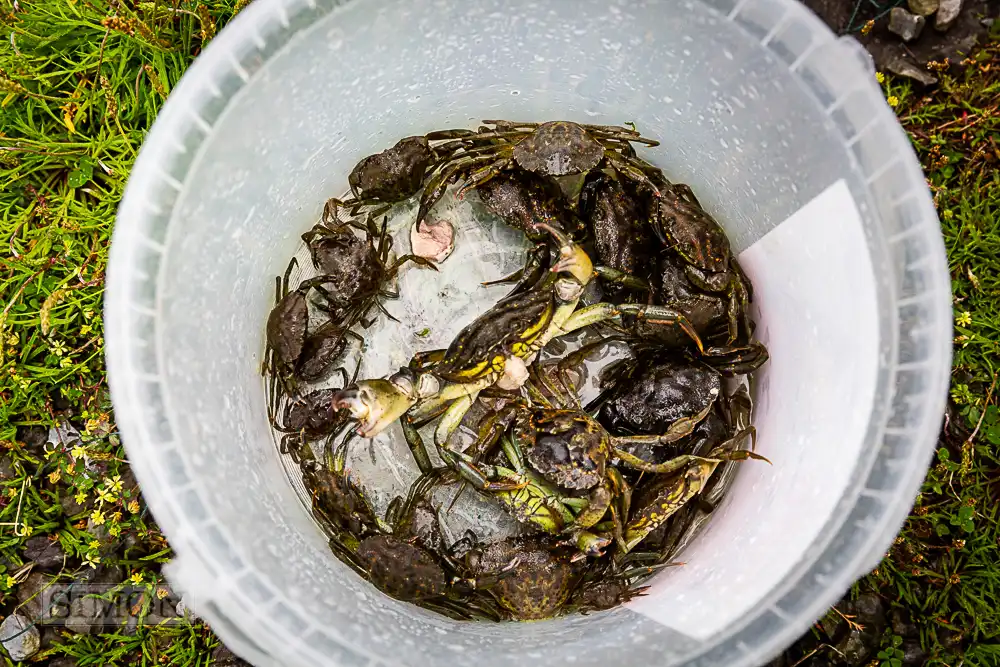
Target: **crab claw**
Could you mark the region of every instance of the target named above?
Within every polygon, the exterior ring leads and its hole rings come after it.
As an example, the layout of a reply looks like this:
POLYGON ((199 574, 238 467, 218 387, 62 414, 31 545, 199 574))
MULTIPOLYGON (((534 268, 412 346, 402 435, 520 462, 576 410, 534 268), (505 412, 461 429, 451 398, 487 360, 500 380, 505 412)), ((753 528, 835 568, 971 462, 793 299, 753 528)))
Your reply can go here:
POLYGON ((597 535, 588 531, 581 531, 572 535, 568 542, 574 543, 578 550, 571 558, 571 562, 577 562, 588 557, 599 557, 603 555, 605 548, 612 542, 609 538, 597 535))
POLYGON ((358 421, 358 435, 367 438, 373 437, 382 431, 401 416, 423 396, 433 394, 433 377, 424 375, 419 377, 407 368, 400 371, 387 379, 379 379, 365 380, 343 389, 335 394, 332 401, 333 410, 347 410, 352 418, 358 421))
POLYGON ((535 223, 535 228, 548 232, 559 244, 559 261, 550 269, 554 273, 568 273, 582 286, 586 286, 594 276, 594 269, 592 261, 584 250, 562 231, 546 223, 535 223))

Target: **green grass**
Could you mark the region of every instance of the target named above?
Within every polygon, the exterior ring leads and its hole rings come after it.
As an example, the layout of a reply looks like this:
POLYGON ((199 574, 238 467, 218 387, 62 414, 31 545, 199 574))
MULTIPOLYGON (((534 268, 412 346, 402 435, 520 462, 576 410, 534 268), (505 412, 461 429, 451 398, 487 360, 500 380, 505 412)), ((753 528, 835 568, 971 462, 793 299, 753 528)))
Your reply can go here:
MULTIPOLYGON (((25 578, 23 544, 30 536, 51 535, 69 556, 66 572, 118 563, 154 597, 162 581, 158 569, 171 553, 133 490, 115 480, 127 472, 106 391, 101 308, 107 252, 113 218, 135 154, 165 98, 198 52, 244 1, 110 3, 105 0, 22 0, 18 8, 5 0, 0 11, 0 215, 0 456, 10 460, 13 475, 0 483, 0 603, 5 614, 14 607, 17 588, 25 578), (29 425, 48 426, 72 417, 84 433, 84 445, 47 452, 18 441, 29 425), (67 516, 62 501, 72 495, 88 508, 67 516), (87 530, 88 522, 106 528, 97 539, 87 530)), ((1000 54, 995 47, 982 51, 962 75, 941 74, 941 86, 927 97, 893 79, 884 84, 920 154, 941 215, 952 273, 957 322, 951 411, 939 453, 912 515, 881 566, 854 589, 875 590, 909 610, 933 665, 1000 665, 1000 531, 998 519, 1000 420, 995 386, 1000 338, 1000 130, 1000 54)), ((206 664, 216 640, 204 626, 144 627, 137 634, 65 635, 45 654, 73 656, 81 665, 206 664)), ((885 637, 883 662, 895 656, 892 636, 885 637)))
POLYGON ((915 92, 908 83, 890 82, 886 89, 920 156, 941 218, 951 274, 956 323, 955 353, 949 413, 936 458, 912 513, 883 564, 862 583, 892 600, 899 599, 916 622, 931 665, 1000 665, 1000 412, 997 408, 997 373, 1000 362, 1000 93, 1000 49, 994 43, 971 59, 963 75, 942 75, 940 87, 929 96, 915 92))
MULTIPOLYGON (((125 463, 108 402, 104 364, 102 306, 107 253, 114 216, 137 150, 168 93, 217 27, 238 11, 237 2, 210 2, 204 5, 167 5, 161 2, 109 3, 104 0, 45 0, 0 5, 4 39, 0 45, 0 279, 0 453, 10 459, 13 476, 0 483, 0 601, 6 614, 14 608, 16 589, 29 573, 23 567, 24 541, 33 535, 50 535, 70 557, 64 573, 117 563, 153 597, 161 580, 159 568, 171 553, 132 488, 118 488, 125 463), (55 424, 71 416, 84 435, 83 445, 46 451, 17 441, 26 426, 55 424), (74 495, 87 509, 68 517, 60 500, 74 495)), ((185 626, 178 628, 145 628, 133 635, 66 635, 47 653, 72 655, 81 665, 206 664, 215 638, 204 628, 185 626)))

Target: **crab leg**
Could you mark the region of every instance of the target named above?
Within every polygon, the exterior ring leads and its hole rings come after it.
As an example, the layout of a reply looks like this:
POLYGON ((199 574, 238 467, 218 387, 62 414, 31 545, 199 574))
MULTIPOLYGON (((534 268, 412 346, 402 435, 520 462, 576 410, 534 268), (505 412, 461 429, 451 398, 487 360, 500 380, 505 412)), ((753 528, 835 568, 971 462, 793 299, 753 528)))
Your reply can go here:
POLYGON ((436 174, 427 184, 421 197, 416 221, 417 229, 420 230, 420 225, 431 209, 443 196, 450 185, 458 180, 465 170, 469 170, 476 165, 494 160, 493 154, 471 158, 459 158, 436 174))
POLYGON ((649 504, 638 511, 635 517, 624 528, 622 551, 626 553, 632 549, 654 530, 661 525, 700 492, 718 465, 718 460, 703 459, 690 467, 675 480, 663 488, 649 504))
POLYGON ((443 447, 453 432, 460 424, 465 415, 471 407, 480 392, 477 390, 469 393, 457 399, 450 405, 441 418, 435 430, 434 436, 434 440, 439 449, 443 447))
POLYGON ((624 173, 628 177, 643 184, 646 187, 657 197, 661 196, 660 191, 653 182, 641 168, 631 163, 629 159, 612 150, 605 150, 605 157, 610 164, 617 170, 624 173))
POLYGON ((662 324, 677 325, 691 338, 701 352, 705 354, 705 349, 699 336, 687 318, 676 310, 663 306, 649 306, 641 304, 622 304, 618 305, 605 302, 601 302, 574 311, 569 318, 556 326, 557 330, 546 340, 569 333, 578 329, 610 319, 619 317, 623 314, 631 314, 644 321, 662 324))
POLYGON ((597 265, 594 269, 596 275, 610 282, 621 284, 632 289, 647 291, 651 290, 648 282, 631 274, 609 267, 597 265))

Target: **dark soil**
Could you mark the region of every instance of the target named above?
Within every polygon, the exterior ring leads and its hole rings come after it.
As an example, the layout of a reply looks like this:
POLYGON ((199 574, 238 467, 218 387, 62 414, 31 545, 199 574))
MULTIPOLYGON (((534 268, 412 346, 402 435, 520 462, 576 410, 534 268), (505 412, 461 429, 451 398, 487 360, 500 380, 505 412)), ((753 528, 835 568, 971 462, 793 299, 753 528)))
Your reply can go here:
POLYGON ((838 34, 850 34, 866 47, 880 70, 892 69, 893 61, 900 59, 923 68, 928 62, 959 65, 976 44, 984 43, 991 29, 985 20, 1000 14, 1000 0, 965 0, 961 13, 948 31, 940 32, 933 28, 933 16, 918 38, 906 44, 896 35, 888 31, 889 11, 895 5, 906 7, 906 0, 801 0, 838 34), (864 35, 862 30, 868 20, 874 20, 874 27, 864 35))

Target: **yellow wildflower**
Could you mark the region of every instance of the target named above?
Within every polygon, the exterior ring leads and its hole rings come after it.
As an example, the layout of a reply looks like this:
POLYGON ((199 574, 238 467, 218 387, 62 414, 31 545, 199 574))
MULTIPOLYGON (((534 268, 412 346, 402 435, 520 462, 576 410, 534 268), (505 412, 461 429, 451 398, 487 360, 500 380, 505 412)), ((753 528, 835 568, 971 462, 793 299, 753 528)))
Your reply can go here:
POLYGON ((86 450, 80 445, 76 445, 78 446, 72 447, 71 454, 74 458, 78 459, 83 457, 86 450))
POLYGON ((91 513, 90 518, 94 524, 99 525, 103 525, 105 522, 105 517, 103 513, 98 509, 96 509, 91 513))
POLYGON ((876 79, 880 84, 884 83, 885 79, 884 73, 880 72, 876 72, 876 79))
POLYGON ((133 583, 137 584, 141 584, 143 580, 142 574, 139 572, 135 572, 130 578, 133 583))
POLYGON ((92 540, 88 545, 90 549, 96 550, 100 548, 100 542, 96 540, 92 540))
POLYGON ((969 312, 964 311, 959 313, 956 317, 956 323, 961 326, 969 326, 972 320, 971 315, 969 312))
POLYGON ((8 574, 5 580, 5 584, 7 588, 13 588, 17 583, 16 579, 12 576, 8 574))
POLYGON ((894 95, 890 95, 887 99, 888 104, 893 107, 897 106, 899 103, 899 98, 894 95))
POLYGON ((106 486, 116 493, 120 493, 122 489, 123 485, 120 475, 115 475, 112 479, 105 482, 106 486))
POLYGON ((137 500, 133 499, 128 503, 127 508, 129 512, 133 514, 137 514, 140 510, 140 506, 137 500))
POLYGON ((56 484, 60 480, 61 476, 61 471, 57 469, 48 475, 49 482, 52 484, 56 484))
POLYGON ((82 504, 86 501, 87 497, 86 493, 84 491, 80 491, 75 495, 74 499, 77 504, 82 504))

